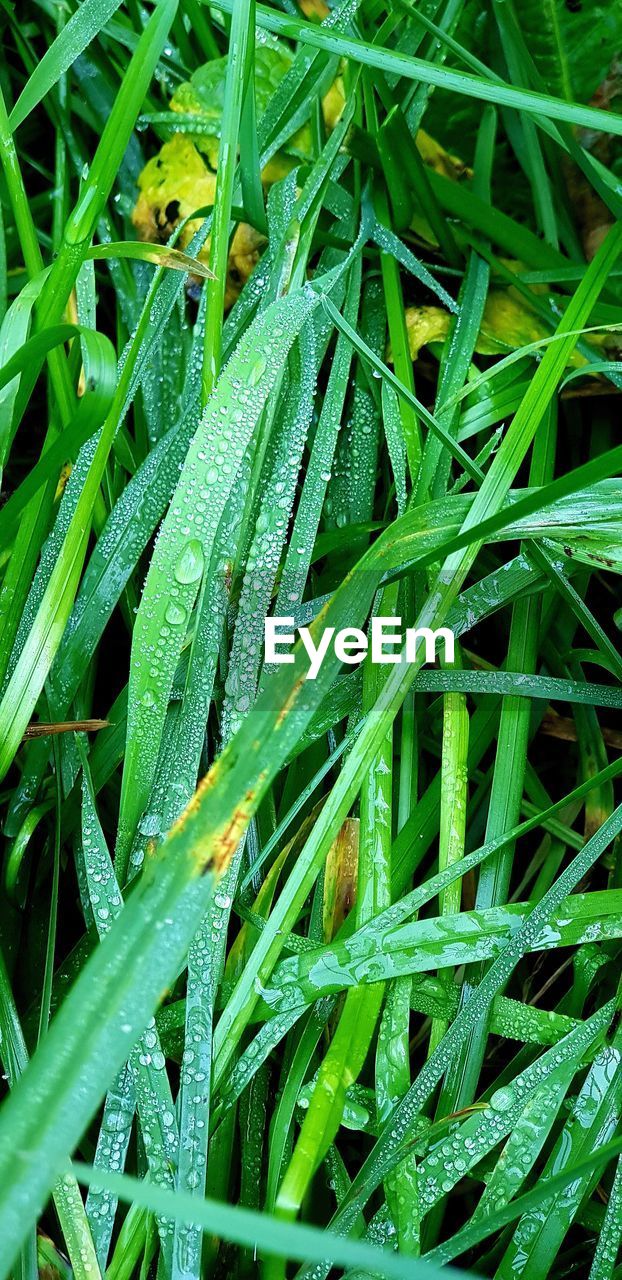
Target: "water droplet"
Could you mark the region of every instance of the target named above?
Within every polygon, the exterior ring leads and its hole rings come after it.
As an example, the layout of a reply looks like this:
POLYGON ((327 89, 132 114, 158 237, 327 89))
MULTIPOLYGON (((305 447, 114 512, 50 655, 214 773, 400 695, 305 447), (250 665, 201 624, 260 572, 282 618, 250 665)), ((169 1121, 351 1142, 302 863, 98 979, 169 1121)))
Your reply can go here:
POLYGON ((512 1089, 508 1088, 500 1088, 493 1093, 490 1100, 490 1105, 495 1111, 504 1112, 509 1110, 512 1106, 514 1102, 514 1095, 512 1089))
POLYGON ((267 362, 264 356, 260 355, 252 365, 248 375, 248 382, 250 386, 254 386, 258 384, 265 372, 267 367, 267 362))
POLYGON ((184 623, 187 617, 187 611, 184 607, 173 602, 169 602, 165 612, 165 617, 167 622, 174 626, 178 626, 184 623))
POLYGON ((204 562, 203 550, 200 542, 196 539, 191 539, 182 550, 175 566, 174 575, 177 581, 182 584, 190 584, 196 582, 201 576, 203 572, 204 562))

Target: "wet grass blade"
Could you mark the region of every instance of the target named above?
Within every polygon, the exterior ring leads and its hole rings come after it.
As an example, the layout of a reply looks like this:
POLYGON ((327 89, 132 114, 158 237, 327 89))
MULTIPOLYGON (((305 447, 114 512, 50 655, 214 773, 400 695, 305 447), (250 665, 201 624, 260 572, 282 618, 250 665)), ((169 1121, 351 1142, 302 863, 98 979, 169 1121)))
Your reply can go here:
POLYGON ((620 1228, 619 972, 622 943, 621 731, 622 517, 617 411, 621 225, 615 66, 622 20, 615 4, 535 5, 454 0, 278 0, 157 0, 153 2, 22 0, 19 17, 2 2, 0 282, 0 818, 7 845, 0 873, 0 1048, 0 1278, 77 1280, 197 1280, 205 1275, 306 1279, 436 1275, 458 1260, 463 1274, 617 1277, 620 1228), (378 663, 363 651, 380 617, 454 633, 454 658, 378 663), (266 660, 264 625, 270 615, 327 650, 313 679, 301 640, 281 663, 266 660))

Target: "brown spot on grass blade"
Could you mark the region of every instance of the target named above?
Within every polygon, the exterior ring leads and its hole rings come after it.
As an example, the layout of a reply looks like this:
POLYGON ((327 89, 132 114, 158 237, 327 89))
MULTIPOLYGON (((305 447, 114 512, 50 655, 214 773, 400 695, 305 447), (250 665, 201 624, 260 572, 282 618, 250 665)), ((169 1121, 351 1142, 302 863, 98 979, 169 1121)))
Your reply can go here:
POLYGON ((222 830, 214 837, 210 862, 210 867, 219 878, 227 870, 256 806, 255 801, 260 789, 261 778, 257 787, 248 790, 242 803, 236 806, 231 817, 222 830))
POLYGON ((275 724, 275 729, 280 728, 287 718, 294 706, 298 695, 302 686, 305 682, 307 676, 303 675, 296 680, 277 716, 275 724))
POLYGON ((157 265, 189 273, 204 279, 213 279, 214 275, 207 266, 198 259, 182 252, 172 249, 161 252, 159 246, 153 246, 155 252, 146 254, 146 259, 157 265))
POLYGON ((326 861, 322 920, 324 941, 328 942, 336 935, 356 900, 357 875, 358 871, 360 822, 358 818, 349 818, 344 821, 335 840, 330 847, 326 861))
MULTIPOLYGON (((213 871, 218 878, 226 871, 260 799, 267 774, 263 770, 258 776, 256 784, 248 789, 242 801, 235 806, 232 813, 220 828, 205 834, 199 833, 191 846, 190 855, 195 865, 196 874, 203 875, 213 871)), ((186 807, 171 829, 170 838, 174 839, 186 832, 190 823, 196 818, 206 794, 214 789, 222 775, 222 758, 215 762, 200 783, 186 807)))
POLYGON ((72 732, 97 732, 110 726, 110 721, 103 719, 84 720, 46 723, 42 722, 36 722, 29 725, 24 734, 24 740, 29 740, 46 736, 55 735, 72 732))

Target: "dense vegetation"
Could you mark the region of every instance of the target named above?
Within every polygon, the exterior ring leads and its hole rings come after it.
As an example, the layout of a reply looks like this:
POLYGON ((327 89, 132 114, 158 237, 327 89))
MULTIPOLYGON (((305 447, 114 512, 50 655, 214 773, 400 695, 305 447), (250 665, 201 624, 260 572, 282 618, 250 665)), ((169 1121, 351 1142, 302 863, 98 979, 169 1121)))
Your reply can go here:
POLYGON ((0 80, 0 780, 4 845, 0 889, 0 1277, 15 1280, 197 1280, 201 1277, 431 1277, 454 1265, 472 1276, 614 1280, 622 1226, 622 811, 614 800, 620 774, 622 494, 618 412, 622 283, 622 0, 218 0, 0 0, 3 53, 0 80), (291 665, 264 664, 264 618, 288 615, 319 639, 325 628, 366 627, 372 613, 456 632, 454 662, 346 665, 331 650, 314 681, 301 645, 291 665))

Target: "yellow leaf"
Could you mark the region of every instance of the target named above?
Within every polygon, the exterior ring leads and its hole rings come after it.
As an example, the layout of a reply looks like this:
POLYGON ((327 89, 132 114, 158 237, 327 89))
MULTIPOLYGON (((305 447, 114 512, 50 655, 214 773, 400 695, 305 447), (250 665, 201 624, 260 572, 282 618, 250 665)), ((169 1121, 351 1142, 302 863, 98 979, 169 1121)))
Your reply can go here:
MULTIPOLYGON (((550 337, 550 329, 544 325, 537 314, 517 290, 510 289, 491 289, 485 305, 481 327, 475 347, 477 353, 483 355, 501 355, 509 351, 525 347, 550 337)), ((431 343, 444 341, 449 331, 450 315, 440 307, 432 306, 407 307, 405 315, 411 359, 416 360, 422 347, 431 343)), ((586 334, 586 341, 596 346, 607 346, 607 334, 586 334)), ((580 367, 587 363, 586 358, 575 350, 569 363, 575 367, 580 367)), ((388 359, 393 359, 389 350, 388 359)))
MULTIPOLYGON (((142 241, 166 241, 178 222, 202 206, 213 204, 217 177, 206 165, 193 143, 185 135, 175 135, 171 141, 164 144, 159 153, 149 161, 139 176, 139 196, 132 219, 142 241)), ((200 224, 198 220, 188 225, 186 243, 200 224)))
POLYGON ((449 330, 450 317, 449 313, 441 308, 433 306, 408 307, 405 313, 410 353, 413 360, 417 359, 421 348, 430 343, 444 340, 449 330))
POLYGON ((359 846, 359 819, 346 819, 329 850, 326 861, 323 902, 323 936, 325 941, 330 941, 336 934, 355 901, 356 892, 359 846))
MULTIPOLYGON (((175 135, 171 141, 164 144, 159 153, 148 162, 139 177, 139 198, 131 217, 140 239, 146 241, 166 241, 178 223, 199 208, 213 204, 216 185, 216 174, 211 170, 188 137, 184 135, 175 135)), ((230 251, 225 306, 231 306, 257 262, 260 250, 264 242, 263 237, 248 224, 240 224, 236 230, 230 251)), ((180 235, 180 248, 185 249, 204 219, 200 218, 190 220, 180 235)), ((207 263, 209 258, 209 239, 199 255, 199 261, 207 263)))
POLYGON ((515 293, 513 289, 493 289, 489 293, 484 311, 482 326, 475 350, 482 354, 495 354, 529 345, 547 336, 550 331, 542 322, 521 296, 515 293))
POLYGON ((467 177, 472 177, 472 170, 458 157, 446 151, 444 147, 423 130, 419 129, 415 139, 417 148, 425 164, 432 168, 437 172, 455 181, 467 177))
MULTIPOLYGON (((489 293, 485 306, 482 325, 475 349, 479 354, 488 355, 498 354, 527 345, 547 336, 548 331, 528 305, 512 290, 493 289, 489 293)), ((411 358, 417 360, 421 347, 430 343, 443 341, 449 332, 450 316, 444 309, 433 306, 409 307, 405 313, 411 358)))
POLYGON ((313 20, 322 21, 329 15, 329 9, 324 0, 300 0, 300 7, 306 18, 313 20))
POLYGON ((341 77, 337 77, 322 100, 322 109, 326 128, 331 132, 340 120, 345 104, 345 94, 341 77))

